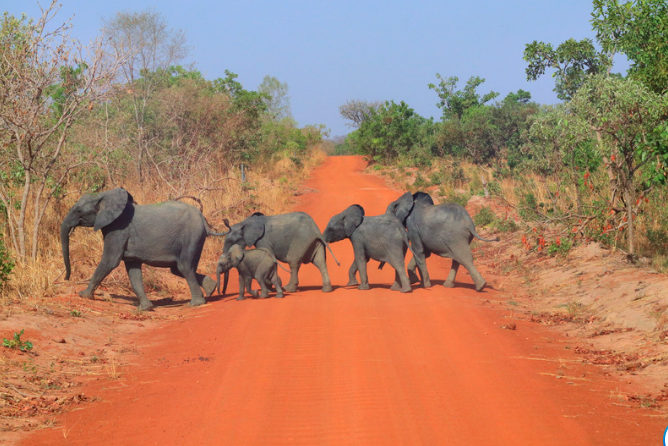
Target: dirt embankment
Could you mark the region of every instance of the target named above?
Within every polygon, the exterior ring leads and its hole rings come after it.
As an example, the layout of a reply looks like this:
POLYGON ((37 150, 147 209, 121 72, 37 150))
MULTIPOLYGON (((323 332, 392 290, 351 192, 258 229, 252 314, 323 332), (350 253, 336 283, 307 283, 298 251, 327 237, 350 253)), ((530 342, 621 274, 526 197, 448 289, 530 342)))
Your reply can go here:
MULTIPOLYGON (((455 289, 441 287, 451 262, 433 257, 428 261, 434 287, 402 294, 388 290, 395 273, 388 267, 378 272, 375 262, 369 263, 370 291, 344 286, 353 256, 348 240, 331 245, 342 266, 327 259, 335 292, 322 294, 320 273, 310 264, 300 270, 300 289, 282 299, 235 300, 235 276, 231 277, 231 296, 216 297, 203 307, 189 308, 187 287, 179 295, 151 296, 158 309, 150 315, 133 312, 133 296, 103 293, 94 301, 81 299, 73 293, 82 286, 75 283, 47 306, 28 311, 10 311, 0 323, 0 334, 7 337, 23 326, 23 339, 35 342, 29 354, 3 349, 3 394, 1 410, 6 431, 0 436, 7 444, 22 439, 22 444, 414 444, 657 444, 667 421, 664 414, 633 399, 647 388, 629 378, 631 371, 591 364, 599 354, 584 351, 590 341, 563 332, 565 326, 587 329, 599 319, 566 322, 542 314, 538 303, 559 309, 559 304, 540 297, 540 289, 564 282, 553 294, 565 293, 571 281, 539 272, 558 270, 538 258, 530 284, 514 265, 512 241, 476 246, 477 264, 492 286, 477 294, 466 272, 461 268, 455 289), (27 435, 13 431, 18 419, 48 427, 27 435), (23 411, 32 417, 18 418, 23 411)), ((354 202, 364 206, 367 215, 379 215, 400 193, 375 176, 363 174, 364 161, 356 157, 329 158, 306 185, 312 192, 301 196, 294 209, 308 212, 323 229, 330 217, 354 202)), ((640 332, 600 333, 594 340, 640 332)), ((579 267, 587 277, 601 273, 579 267)))

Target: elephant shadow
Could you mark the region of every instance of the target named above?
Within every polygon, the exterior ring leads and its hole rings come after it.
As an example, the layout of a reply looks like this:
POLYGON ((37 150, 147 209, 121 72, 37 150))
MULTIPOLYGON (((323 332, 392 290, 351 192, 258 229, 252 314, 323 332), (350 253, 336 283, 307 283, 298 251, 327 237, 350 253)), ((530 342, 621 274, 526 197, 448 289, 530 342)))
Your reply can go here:
MULTIPOLYGON (((463 288, 465 289, 476 290, 475 284, 469 283, 455 282, 455 288, 463 288)), ((432 280, 432 289, 436 287, 442 287, 446 280, 441 279, 432 280)), ((487 289, 494 290, 496 289, 492 286, 488 282, 480 292, 485 292, 487 289)), ((413 287, 422 288, 421 284, 413 284, 413 287)))
MULTIPOLYGON (((155 306, 162 307, 168 307, 187 306, 190 302, 187 300, 176 300, 174 296, 167 296, 152 301, 155 306)), ((116 300, 125 301, 132 305, 137 305, 137 300, 136 296, 127 295, 121 294, 110 294, 111 298, 116 300)))

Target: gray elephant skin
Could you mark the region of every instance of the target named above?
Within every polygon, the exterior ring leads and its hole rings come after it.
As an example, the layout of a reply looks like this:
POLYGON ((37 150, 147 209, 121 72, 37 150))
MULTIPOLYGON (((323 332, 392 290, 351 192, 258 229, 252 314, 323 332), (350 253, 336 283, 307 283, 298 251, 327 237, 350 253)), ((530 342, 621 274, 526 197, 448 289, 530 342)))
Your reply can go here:
POLYGON ((92 298, 95 291, 105 277, 123 261, 133 289, 139 300, 139 309, 146 310, 153 308, 145 293, 141 270, 142 264, 170 269, 173 274, 186 279, 190 289, 192 306, 204 304, 205 300, 200 286, 204 289, 208 298, 215 290, 215 281, 209 277, 196 272, 207 235, 226 235, 212 232, 202 214, 197 208, 182 202, 174 201, 145 205, 135 205, 132 197, 123 187, 104 192, 83 195, 69 211, 61 224, 61 236, 62 250, 66 271, 65 279, 69 280, 71 271, 69 251, 69 236, 73 229, 80 226, 101 230, 103 237, 103 252, 102 257, 86 289, 78 293, 83 297, 92 298))
POLYGON ((399 220, 393 214, 365 217, 365 212, 362 206, 355 204, 331 218, 324 232, 325 240, 330 243, 349 238, 352 244, 354 253, 354 261, 350 268, 348 285, 357 285, 355 274, 359 270, 360 278, 359 290, 369 290, 369 284, 367 272, 367 262, 371 259, 390 264, 395 270, 395 282, 390 289, 409 293, 411 289, 405 266, 405 255, 409 246, 406 231, 399 220))
MULTIPOLYGON (((258 212, 242 221, 231 226, 226 222, 230 230, 225 239, 223 250, 223 254, 228 254, 232 246, 236 245, 243 249, 251 246, 268 249, 277 260, 289 264, 291 274, 289 282, 284 288, 287 292, 295 292, 299 283, 298 273, 302 264, 313 263, 319 270, 322 276, 323 283, 322 292, 332 292, 331 283, 326 263, 325 241, 315 221, 307 214, 303 212, 296 212, 272 216, 267 216, 258 212)), ((225 273, 223 294, 225 294, 229 273, 225 273)))
POLYGON ((233 268, 237 268, 239 275, 239 295, 237 300, 244 300, 246 290, 254 297, 258 298, 258 292, 252 289, 252 280, 255 279, 260 286, 261 290, 259 297, 266 298, 269 294, 269 288, 273 285, 276 289, 276 298, 283 298, 282 284, 280 278, 277 273, 277 260, 269 250, 262 248, 258 248, 247 250, 243 249, 237 245, 233 245, 228 252, 221 255, 218 262, 217 269, 217 279, 216 283, 220 293, 220 277, 221 273, 227 273, 233 268))
POLYGON ((448 276, 443 285, 447 287, 454 287, 456 274, 461 264, 469 271, 477 291, 481 291, 485 287, 486 282, 474 265, 470 245, 474 237, 485 242, 499 241, 498 237, 494 239, 484 239, 477 234, 474 223, 465 208, 455 203, 447 203, 436 205, 428 194, 421 192, 413 194, 407 192, 398 199, 388 205, 387 212, 391 212, 401 221, 408 231, 408 236, 415 255, 407 267, 412 282, 420 281, 415 274, 416 265, 422 278, 423 287, 427 288, 431 286, 430 278, 427 270, 426 259, 433 253, 440 256, 452 259, 452 266, 448 276))

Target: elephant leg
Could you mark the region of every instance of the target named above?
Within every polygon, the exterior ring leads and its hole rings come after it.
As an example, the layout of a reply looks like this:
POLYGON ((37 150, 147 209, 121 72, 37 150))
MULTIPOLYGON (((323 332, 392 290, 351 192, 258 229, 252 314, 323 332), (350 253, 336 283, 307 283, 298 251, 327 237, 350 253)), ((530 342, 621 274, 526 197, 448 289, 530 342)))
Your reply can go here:
POLYGON ((426 264, 426 259, 429 255, 429 253, 425 253, 425 250, 421 240, 417 236, 411 240, 411 246, 414 252, 414 255, 410 262, 408 267, 411 283, 416 283, 415 279, 417 279, 415 272, 415 268, 417 265, 422 281, 423 287, 427 288, 431 287, 430 279, 426 264))
POLYGON ((457 274, 460 263, 452 258, 452 262, 451 269, 446 280, 443 284, 443 286, 449 288, 453 288, 455 285, 455 278, 457 274))
POLYGON ((258 297, 258 291, 252 289, 252 283, 253 277, 249 275, 245 277, 245 286, 246 288, 253 297, 256 298, 258 297))
POLYGON ((153 305, 147 297, 145 293, 141 267, 141 262, 133 262, 125 261, 125 267, 132 287, 139 300, 139 304, 138 309, 145 311, 153 309, 153 305))
POLYGON ((366 257, 363 246, 355 245, 354 243, 353 247, 355 259, 354 261, 357 267, 360 277, 360 284, 358 287, 359 290, 367 290, 370 288, 369 283, 367 272, 367 262, 366 257))
POLYGON ((186 280, 190 289, 191 295, 191 299, 190 306, 198 306, 206 303, 200 287, 200 281, 198 281, 197 273, 195 271, 191 266, 187 264, 179 263, 177 266, 178 270, 181 274, 186 280))
POLYGON ((276 297, 279 298, 284 298, 281 281, 277 271, 273 272, 272 282, 276 290, 276 297))
POLYGON ((269 288, 267 285, 267 283, 271 284, 271 281, 269 279, 269 271, 263 271, 258 273, 255 278, 260 286, 260 292, 259 297, 263 298, 267 298, 269 295, 269 288))
POLYGON ((356 261, 353 261, 349 270, 349 280, 346 286, 357 286, 358 282, 356 276, 358 270, 356 261))
POLYGON ((116 239, 119 237, 113 237, 110 233, 105 240, 102 257, 92 276, 86 289, 79 293, 80 296, 88 298, 92 298, 96 289, 112 270, 119 266, 124 248, 124 242, 116 239))
POLYGON ((291 274, 288 284, 284 287, 286 291, 291 292, 295 292, 299 283, 298 278, 298 273, 301 266, 301 262, 295 262, 293 263, 289 263, 291 274))
POLYGON ((393 290, 399 290, 403 293, 411 292, 412 290, 409 279, 406 273, 405 268, 405 263, 402 261, 396 261, 391 263, 395 270, 395 282, 391 288, 393 290))
POLYGON ((205 298, 210 298, 214 291, 216 286, 216 282, 207 275, 196 273, 196 277, 199 284, 202 289, 203 287, 205 294, 205 298))
POLYGON ((320 243, 316 250, 315 255, 312 262, 320 271, 322 277, 323 283, 322 292, 330 292, 333 290, 331 285, 331 281, 329 276, 326 262, 326 258, 325 247, 320 243))
POLYGON ((240 271, 239 273, 239 278, 238 276, 239 282, 239 294, 237 298, 237 300, 243 300, 245 299, 244 294, 245 296, 245 285, 246 283, 244 278, 241 273, 240 271))
POLYGON ((393 291, 397 291, 401 289, 400 280, 399 276, 397 271, 395 269, 395 279, 390 289, 393 291))
POLYGON ((415 259, 414 255, 409 262, 407 269, 408 276, 411 284, 420 282, 420 278, 417 276, 416 272, 417 264, 415 260, 415 259))
POLYGON ((460 262, 468 271, 474 283, 476 291, 481 292, 485 285, 486 285, 486 281, 478 271, 472 261, 460 262))

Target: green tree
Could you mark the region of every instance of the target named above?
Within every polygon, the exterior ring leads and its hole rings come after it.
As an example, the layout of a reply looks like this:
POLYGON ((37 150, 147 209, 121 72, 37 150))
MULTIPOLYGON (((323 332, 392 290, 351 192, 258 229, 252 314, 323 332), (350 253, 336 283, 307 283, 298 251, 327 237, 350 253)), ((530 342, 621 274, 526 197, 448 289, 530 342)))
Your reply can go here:
POLYGON ((524 60, 529 63, 526 69, 527 80, 531 81, 536 80, 544 74, 547 68, 554 69, 555 86, 554 90, 560 100, 570 100, 585 80, 588 75, 608 71, 611 65, 611 56, 605 52, 598 52, 595 48, 591 39, 584 39, 580 41, 569 39, 554 49, 552 44, 535 41, 526 45, 524 53, 524 60))
POLYGON ((18 18, 5 13, 0 24, 0 83, 2 90, 0 105, 0 199, 5 212, 11 244, 21 260, 36 260, 42 219, 50 201, 59 191, 71 172, 78 167, 92 162, 96 154, 91 151, 85 154, 73 152, 68 140, 72 126, 98 104, 106 100, 111 92, 109 84, 115 75, 118 61, 103 58, 105 43, 101 38, 85 49, 69 35, 71 28, 69 21, 54 27, 52 23, 59 8, 54 0, 36 21, 24 17, 18 18), (32 250, 28 249, 29 238, 27 228, 28 220, 32 223, 32 250), (91 54, 87 59, 83 60, 81 54, 91 54))
POLYGON ((668 88, 668 4, 663 0, 637 0, 621 3, 617 0, 593 0, 594 9, 591 22, 597 34, 597 39, 605 51, 612 53, 619 51, 625 54, 631 62, 628 72, 629 76, 642 82, 655 92, 660 93, 665 92, 668 88))
POLYGON ((161 76, 149 76, 160 70, 165 70, 183 60, 187 54, 188 50, 184 33, 180 30, 171 29, 163 15, 158 12, 147 10, 142 12, 118 11, 113 18, 104 21, 102 32, 112 47, 115 54, 123 54, 126 60, 121 69, 122 77, 121 81, 125 83, 132 100, 134 126, 134 138, 136 170, 139 181, 143 180, 145 159, 147 155, 149 136, 146 132, 146 121, 150 112, 147 108, 151 97, 158 86, 157 82, 161 80, 161 76))
POLYGON ((635 254, 634 227, 633 221, 639 205, 638 197, 645 194, 658 183, 664 183, 668 170, 668 134, 665 117, 668 112, 668 101, 650 90, 641 83, 633 80, 603 75, 593 77, 583 84, 572 100, 569 107, 570 116, 566 117, 576 125, 578 120, 588 126, 597 136, 598 146, 603 163, 607 166, 610 178, 610 193, 609 204, 611 208, 625 214, 629 253, 635 254), (622 203, 621 209, 616 206, 618 202, 622 203))
POLYGON ((425 163, 431 156, 431 147, 433 143, 433 122, 420 116, 404 102, 388 101, 376 109, 372 109, 367 119, 363 121, 358 129, 350 134, 347 140, 348 145, 354 147, 357 152, 368 156, 378 162, 389 163, 396 161, 400 157, 412 159, 415 163, 425 163))
POLYGON ((437 105, 442 111, 442 116, 444 121, 455 119, 461 120, 464 114, 469 110, 481 106, 498 97, 499 93, 493 91, 481 96, 476 90, 486 80, 477 76, 472 76, 467 82, 463 90, 456 90, 459 78, 455 76, 444 79, 437 72, 436 76, 439 81, 438 85, 430 83, 428 87, 436 92, 439 98, 437 105))
POLYGON ((291 112, 290 99, 288 92, 289 89, 287 83, 282 83, 275 77, 267 75, 259 86, 257 91, 263 95, 263 99, 266 105, 268 116, 275 121, 280 121, 287 118, 292 118, 291 112))

